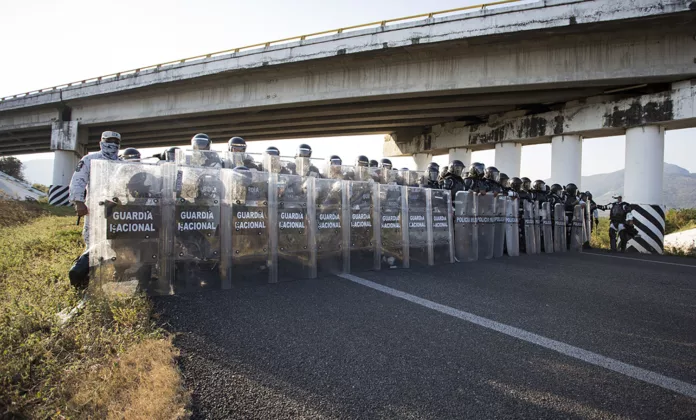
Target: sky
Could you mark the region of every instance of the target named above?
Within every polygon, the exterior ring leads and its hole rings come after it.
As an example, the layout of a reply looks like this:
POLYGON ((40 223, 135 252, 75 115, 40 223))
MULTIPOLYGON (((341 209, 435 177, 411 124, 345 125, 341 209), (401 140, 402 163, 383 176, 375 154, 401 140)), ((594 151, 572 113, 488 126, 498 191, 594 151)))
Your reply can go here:
MULTIPOLYGON (((253 0, 218 0, 144 0, 90 0, 27 0, 3 2, 0 6, 0 39, 13 41, 0 43, 0 53, 4 65, 0 66, 0 97, 172 60, 268 41, 364 23, 479 4, 482 0, 350 0, 253 0)), ((313 146, 315 156, 341 155, 345 163, 353 162, 358 153, 377 159, 381 158, 383 136, 297 140, 250 143, 249 151, 261 152, 271 143, 290 156, 299 143, 306 142, 313 146)), ((621 170, 624 165, 624 137, 584 140, 582 175, 590 175, 621 170)), ((665 160, 696 173, 696 144, 691 140, 696 134, 696 129, 667 131, 665 145, 665 160)), ((536 179, 547 179, 550 175, 551 144, 523 147, 521 175, 536 179)), ((488 165, 494 165, 494 151, 473 152, 472 161, 480 161, 488 165)), ((17 156, 24 161, 51 158, 51 154, 17 156)), ((395 166, 414 166, 411 159, 393 159, 395 166)), ((443 165, 448 159, 444 155, 434 159, 443 165)))

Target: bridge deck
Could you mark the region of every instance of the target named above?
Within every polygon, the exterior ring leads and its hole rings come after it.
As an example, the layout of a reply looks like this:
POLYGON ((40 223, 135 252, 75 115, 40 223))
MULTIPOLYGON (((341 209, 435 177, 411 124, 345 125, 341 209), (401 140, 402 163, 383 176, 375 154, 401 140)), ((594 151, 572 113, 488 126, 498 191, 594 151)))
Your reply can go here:
POLYGON ((241 287, 231 291, 167 298, 156 302, 171 330, 179 333, 176 343, 182 350, 181 366, 188 385, 194 392, 195 417, 218 418, 233 416, 263 418, 296 417, 389 418, 695 418, 696 399, 683 395, 696 391, 696 312, 696 261, 661 259, 636 261, 586 253, 578 254, 528 256, 430 268, 358 274, 361 278, 458 311, 476 315, 524 331, 521 339, 338 277, 254 287, 241 287), (613 371, 538 345, 523 337, 536 335, 628 364, 624 372, 613 371), (643 368, 655 374, 651 384, 630 377, 643 368), (667 389, 676 383, 680 392, 667 389))

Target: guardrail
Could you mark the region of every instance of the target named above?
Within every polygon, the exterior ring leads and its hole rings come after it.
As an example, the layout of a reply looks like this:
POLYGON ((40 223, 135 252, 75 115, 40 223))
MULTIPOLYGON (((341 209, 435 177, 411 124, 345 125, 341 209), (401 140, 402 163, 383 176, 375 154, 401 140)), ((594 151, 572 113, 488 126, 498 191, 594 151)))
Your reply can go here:
POLYGON ((220 55, 232 53, 237 53, 243 50, 261 47, 267 48, 275 44, 284 43, 294 41, 303 41, 311 37, 315 37, 323 35, 340 34, 346 31, 370 27, 375 26, 384 27, 391 23, 400 22, 414 19, 425 18, 430 19, 437 15, 457 12, 475 9, 483 9, 487 7, 523 1, 521 0, 501 0, 499 1, 421 14, 356 25, 277 40, 249 45, 186 58, 157 64, 86 79, 64 84, 13 95, 0 98, 1 101, 23 97, 35 94, 53 91, 65 88, 92 82, 98 82, 103 80, 112 78, 117 80, 122 76, 141 73, 141 71, 153 69, 158 70, 164 66, 186 63, 191 61, 209 58, 220 55))

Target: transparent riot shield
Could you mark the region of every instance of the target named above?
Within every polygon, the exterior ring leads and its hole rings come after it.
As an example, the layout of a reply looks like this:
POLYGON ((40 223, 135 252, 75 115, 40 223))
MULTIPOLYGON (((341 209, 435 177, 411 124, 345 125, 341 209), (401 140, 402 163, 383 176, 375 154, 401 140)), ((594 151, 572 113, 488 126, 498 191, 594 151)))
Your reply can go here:
POLYGON ((576 205, 573 209, 572 219, 571 223, 570 242, 570 251, 581 251, 584 240, 584 210, 581 205, 576 205))
POLYGON ((399 173, 397 170, 382 168, 378 168, 376 172, 378 177, 378 182, 381 184, 400 184, 400 179, 399 173))
POLYGON ((259 170, 258 163, 254 159, 252 155, 246 153, 240 152, 228 152, 222 152, 223 166, 225 168, 232 169, 238 167, 244 166, 251 170, 259 170))
POLYGON ((430 222, 429 229, 429 236, 428 241, 430 245, 429 256, 429 265, 439 264, 454 263, 453 220, 453 209, 451 199, 450 190, 427 189, 426 197, 427 201, 426 209, 428 212, 427 218, 430 222))
POLYGON ((427 201, 428 189, 417 187, 405 187, 408 212, 405 225, 408 231, 409 259, 409 267, 429 265, 429 253, 431 245, 428 233, 427 201))
POLYGON ((174 187, 175 198, 173 219, 174 223, 174 244, 173 248, 175 268, 174 288, 176 293, 205 289, 221 288, 221 273, 220 269, 221 253, 221 203, 226 194, 220 175, 220 170, 206 167, 177 166, 174 187))
POLYGON ((152 295, 171 294, 171 288, 165 243, 167 237, 162 219, 163 179, 174 165, 152 165, 136 163, 122 163, 118 161, 94 160, 91 169, 89 205, 90 265, 90 287, 93 292, 120 292, 129 294, 141 289, 152 295))
POLYGON ((523 200, 524 210, 523 214, 524 224, 525 252, 528 254, 535 254, 536 252, 537 246, 535 230, 535 214, 534 207, 536 203, 528 200, 523 200))
POLYGON ((223 168, 223 159, 217 151, 211 150, 206 150, 176 149, 175 154, 175 160, 177 165, 182 166, 188 166, 210 168, 223 168))
POLYGON ((553 211, 550 202, 544 202, 541 209, 542 223, 541 227, 542 231, 543 248, 545 253, 553 253, 555 249, 554 235, 553 228, 553 211))
POLYGON ((478 233, 478 244, 479 248, 478 255, 479 259, 489 259, 493 258, 495 243, 495 212, 494 208, 495 204, 495 199, 492 194, 485 194, 487 195, 478 196, 477 217, 478 233))
POLYGON ((541 223, 540 206, 540 202, 534 201, 532 209, 534 213, 534 226, 535 248, 534 253, 541 253, 542 242, 541 235, 541 223))
POLYGON ((402 210, 407 212, 407 207, 403 205, 405 201, 402 187, 394 184, 380 184, 378 187, 379 194, 378 199, 378 213, 380 217, 380 230, 378 248, 381 268, 408 268, 408 257, 407 230, 403 228, 403 223, 402 210))
POLYGON ((476 200, 478 196, 470 191, 458 191, 455 197, 454 211, 455 221, 454 235, 455 247, 455 256, 458 262, 472 262, 478 259, 479 246, 478 242, 479 238, 476 220, 476 200))
POLYGON ((225 264, 223 288, 228 288, 240 284, 260 284, 269 282, 270 264, 270 218, 268 201, 269 183, 269 174, 264 172, 223 170, 221 174, 223 183, 227 188, 227 199, 223 201, 222 232, 222 253, 225 264))
POLYGON ((343 208, 343 187, 346 182, 341 180, 307 177, 308 190, 310 194, 310 202, 314 203, 313 209, 310 205, 310 219, 314 221, 311 225, 314 240, 312 246, 316 251, 316 269, 318 275, 340 273, 344 271, 343 256, 344 241, 343 236, 344 217, 343 208))
POLYGON ((553 227, 554 233, 554 252, 563 252, 567 251, 566 242, 566 223, 565 206, 559 203, 554 205, 554 223, 553 227))
POLYGON ((591 206, 591 204, 589 200, 585 203, 584 210, 584 223, 586 235, 585 236, 585 241, 587 244, 591 240, 592 230, 591 206))
POLYGON ((509 197, 506 198, 505 215, 505 245, 508 256, 519 256, 519 241, 520 237, 519 228, 519 199, 512 199, 509 197))
POLYGON ((303 278, 312 278, 316 277, 315 251, 311 245, 310 230, 310 224, 314 222, 311 218, 309 206, 313 207, 314 203, 309 200, 308 193, 308 188, 312 188, 311 179, 293 175, 271 174, 269 185, 269 205, 271 209, 271 282, 275 282, 303 278))
POLYGON ((378 184, 371 182, 347 182, 344 186, 344 207, 344 243, 344 272, 355 272, 379 269, 380 264, 375 247, 376 241, 375 236, 375 220, 382 220, 378 212, 376 217, 373 198, 379 194, 375 190, 378 184))
POLYGON ((503 256, 505 247, 505 240, 506 222, 505 218, 506 214, 506 206, 509 201, 506 196, 499 196, 494 198, 494 221, 493 219, 494 227, 494 250, 493 254, 494 258, 500 258, 503 256))

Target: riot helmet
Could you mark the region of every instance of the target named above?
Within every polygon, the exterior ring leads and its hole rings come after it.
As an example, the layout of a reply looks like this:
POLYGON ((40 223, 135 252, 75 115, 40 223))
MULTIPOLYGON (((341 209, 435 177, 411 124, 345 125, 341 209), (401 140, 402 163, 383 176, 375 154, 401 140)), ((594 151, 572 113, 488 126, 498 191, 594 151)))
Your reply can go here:
POLYGON ((168 162, 175 162, 176 150, 181 149, 178 147, 170 147, 165 149, 162 153, 160 157, 160 159, 165 161, 168 162))
POLYGON ((570 183, 566 185, 565 190, 566 194, 571 197, 577 197, 578 190, 577 186, 573 183, 570 183))
POLYGON ((390 170, 392 169, 392 163, 389 159, 385 158, 382 158, 380 162, 380 167, 385 169, 390 170))
POLYGON ((331 165, 334 166, 341 166, 342 164, 342 159, 337 155, 332 155, 329 159, 331 165))
POLYGON ((563 190, 563 187, 559 184, 556 183, 551 185, 550 190, 551 194, 553 194, 560 197, 563 190))
POLYGON ((449 167, 446 165, 441 168, 440 177, 444 177, 449 171, 449 167))
POLYGON ((535 180, 532 186, 532 188, 534 191, 545 192, 546 190, 546 186, 543 180, 535 180))
POLYGON ((592 200, 593 198, 592 193, 590 191, 586 191, 585 193, 588 200, 592 200))
POLYGON ((278 148, 273 146, 269 146, 265 151, 265 154, 272 156, 280 156, 280 153, 278 148))
POLYGON ((523 177, 522 179, 521 177, 522 185, 522 190, 526 191, 530 191, 531 187, 531 180, 527 177, 523 177))
POLYGON ((439 169, 436 164, 433 162, 426 168, 427 180, 430 182, 436 182, 438 179, 439 173, 439 169))
POLYGON ((121 160, 126 161, 135 162, 139 162, 141 159, 141 154, 136 148, 130 147, 124 150, 122 155, 121 156, 121 160))
POLYGON ((521 188, 522 188, 523 182, 519 177, 512 177, 509 182, 512 189, 512 190, 516 192, 520 192, 521 188))
POLYGON ((296 157, 311 158, 312 154, 312 150, 310 146, 307 144, 300 144, 298 147, 295 158, 296 157))
POLYGON ((495 167, 494 166, 490 166, 486 168, 485 169, 484 178, 492 181, 499 182, 500 182, 500 174, 499 170, 495 167))
POLYGON ((197 180, 197 198, 199 199, 203 198, 216 199, 220 198, 222 194, 220 181, 218 177, 212 174, 208 173, 203 173, 197 180))
POLYGON ((192 137, 191 141, 191 145, 193 150, 210 150, 212 142, 207 134, 202 133, 198 133, 192 137))
POLYGON ((457 176, 461 176, 465 167, 465 166, 462 161, 458 160, 454 160, 450 163, 449 168, 449 172, 457 176))
POLYGON ((358 167, 368 167, 370 162, 366 155, 361 155, 357 157, 356 160, 355 166, 358 167))
POLYGON ((369 167, 371 168, 375 168, 379 167, 379 162, 376 160, 373 159, 369 161, 369 167))
POLYGON ((506 188, 510 187, 509 186, 509 178, 507 174, 500 172, 499 175, 499 181, 500 185, 506 188))
POLYGON ((126 187, 129 195, 134 198, 147 198, 152 196, 152 189, 153 187, 152 182, 151 175, 145 172, 140 172, 133 175, 129 180, 126 187))
POLYGON ((231 152, 236 152, 243 153, 245 152, 247 147, 246 143, 244 139, 240 137, 232 137, 228 142, 228 151, 231 152))
POLYGON ((485 172, 485 168, 484 164, 479 162, 476 162, 471 165, 469 172, 469 176, 473 178, 479 178, 483 177, 485 172))

